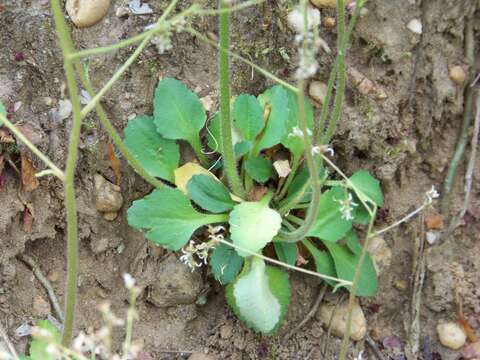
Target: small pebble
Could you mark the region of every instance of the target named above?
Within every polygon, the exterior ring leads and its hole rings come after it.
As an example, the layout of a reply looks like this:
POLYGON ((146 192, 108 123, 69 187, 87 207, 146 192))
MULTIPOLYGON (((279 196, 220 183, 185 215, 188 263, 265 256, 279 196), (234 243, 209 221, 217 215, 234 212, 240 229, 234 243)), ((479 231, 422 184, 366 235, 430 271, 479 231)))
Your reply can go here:
POLYGON ((396 281, 394 285, 396 289, 400 291, 404 291, 407 290, 408 286, 408 284, 405 280, 401 279, 400 279, 396 281))
POLYGON ((331 17, 325 17, 323 21, 323 23, 324 27, 329 28, 334 28, 336 26, 336 22, 335 18, 331 17))
POLYGON ((97 23, 107 14, 110 4, 110 0, 67 0, 66 5, 66 10, 72 21, 76 26, 80 28, 93 26, 97 23))
POLYGON ((123 6, 121 6, 117 8, 115 13, 118 18, 121 18, 128 17, 129 13, 130 13, 128 8, 123 6))
POLYGON ((428 245, 433 245, 436 241, 438 237, 438 232, 434 231, 427 231, 426 234, 426 241, 430 244, 428 245))
POLYGON ((58 271, 54 270, 50 270, 47 275, 48 280, 53 283, 55 283, 59 280, 60 276, 60 273, 58 271))
POLYGON ((228 339, 232 336, 233 330, 232 326, 227 324, 225 325, 223 325, 220 329, 220 337, 223 339, 228 339))
POLYGON ((58 113, 59 120, 63 120, 67 119, 70 115, 72 111, 72 102, 71 104, 70 100, 60 100, 59 102, 58 111, 57 115, 58 113))
POLYGON ((464 331, 460 326, 460 325, 455 322, 446 322, 448 323, 437 324, 437 333, 441 344, 448 348, 455 350, 459 349, 465 344, 466 340, 466 335, 464 331))
POLYGON ((123 203, 123 198, 120 192, 120 188, 116 185, 109 182, 99 174, 95 174, 94 179, 96 196, 95 201, 96 209, 101 212, 110 213, 118 211, 122 207, 123 203))
POLYGON ((358 89, 361 94, 366 95, 372 92, 374 88, 375 87, 373 82, 367 78, 364 78, 360 83, 358 86, 358 89))
POLYGON ((461 66, 457 65, 450 68, 449 75, 451 79, 455 84, 459 85, 463 85, 466 79, 466 74, 464 70, 461 66))
MULTIPOLYGON (((348 301, 346 301, 336 307, 331 304, 322 304, 317 314, 317 318, 323 322, 327 326, 331 324, 332 333, 340 338, 344 335, 347 326, 346 321, 348 313, 348 301), (333 318, 331 317, 333 312, 333 318)), ((367 330, 367 325, 365 317, 361 308, 357 301, 356 301, 352 310, 352 321, 351 325, 350 338, 355 341, 358 341, 365 337, 367 330)))
POLYGON ((407 25, 407 28, 414 33, 418 34, 422 34, 422 24, 420 20, 416 19, 412 19, 407 25))
POLYGON ((117 218, 118 214, 117 212, 106 212, 105 214, 104 212, 103 218, 108 221, 113 221, 117 218))
POLYGON ((312 81, 309 86, 309 94, 312 99, 323 105, 325 97, 326 97, 327 90, 327 86, 325 83, 318 81, 312 81))

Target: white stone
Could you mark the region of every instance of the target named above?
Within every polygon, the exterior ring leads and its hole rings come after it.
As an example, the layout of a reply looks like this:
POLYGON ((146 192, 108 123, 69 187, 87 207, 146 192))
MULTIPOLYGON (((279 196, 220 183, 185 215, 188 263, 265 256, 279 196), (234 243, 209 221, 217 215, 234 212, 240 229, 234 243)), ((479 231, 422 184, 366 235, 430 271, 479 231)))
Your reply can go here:
POLYGON ((367 250, 369 253, 374 263, 375 268, 378 276, 383 272, 390 267, 392 258, 392 252, 385 241, 381 236, 377 236, 370 239, 367 250))
POLYGON ((417 19, 413 19, 407 24, 407 28, 414 33, 418 34, 422 34, 423 28, 421 21, 417 19))
POLYGON ((464 331, 460 326, 460 325, 455 322, 446 322, 448 323, 437 324, 437 333, 440 341, 442 345, 451 349, 456 350, 460 348, 465 344, 466 340, 466 335, 464 331))

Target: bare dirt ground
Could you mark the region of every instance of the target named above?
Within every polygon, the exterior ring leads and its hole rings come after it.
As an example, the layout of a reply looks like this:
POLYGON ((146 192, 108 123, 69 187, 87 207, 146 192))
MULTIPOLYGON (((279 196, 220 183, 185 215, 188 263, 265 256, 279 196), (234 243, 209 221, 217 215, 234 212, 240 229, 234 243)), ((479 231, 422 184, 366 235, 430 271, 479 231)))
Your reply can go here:
MULTIPOLYGON (((433 185, 440 189, 454 149, 464 109, 464 86, 457 85, 449 78, 449 69, 456 64, 465 67, 464 52, 465 15, 471 12, 474 0, 412 0, 406 1, 372 0, 367 3, 368 12, 359 20, 348 55, 348 78, 344 116, 334 141, 337 161, 348 175, 359 168, 368 169, 381 180, 387 203, 376 226, 384 227, 421 204, 425 192, 433 185), (413 33, 406 26, 413 19, 421 20, 422 34, 413 33), (365 78, 371 81, 368 88, 357 85, 365 78)), ((127 227, 125 213, 130 202, 151 190, 123 161, 121 189, 125 202, 119 217, 108 222, 95 208, 93 175, 99 173, 109 180, 114 180, 107 153, 108 139, 94 115, 90 115, 83 129, 76 183, 80 217, 80 278, 77 329, 101 326, 96 305, 108 299, 117 313, 124 311, 127 299, 121 278, 123 272, 131 272, 144 289, 139 301, 139 317, 134 337, 144 339, 146 349, 153 359, 175 359, 189 356, 165 350, 207 352, 217 359, 336 359, 340 340, 329 334, 318 319, 314 318, 284 344, 282 337, 300 322, 316 300, 318 283, 314 279, 292 274, 293 297, 286 322, 276 336, 264 337, 251 333, 233 316, 224 299, 223 291, 206 272, 190 273, 174 254, 168 254, 145 243, 143 236, 127 227)), ((419 357, 434 354, 429 359, 461 359, 461 352, 446 349, 439 343, 435 328, 439 322, 456 319, 457 309, 456 292, 462 300, 466 317, 477 332, 480 326, 480 160, 478 156, 470 208, 463 226, 441 241, 426 245, 424 282, 416 321, 410 317, 416 293, 411 285, 422 258, 416 250, 422 223, 421 217, 386 234, 384 238, 393 255, 380 277, 380 291, 376 297, 361 300, 370 335, 384 355, 399 360, 408 350, 383 346, 385 337, 396 336, 405 344, 416 337, 432 351, 412 348, 419 357)), ((25 253, 34 258, 52 283, 58 297, 63 303, 65 264, 65 226, 61 183, 44 177, 33 192, 23 192, 20 178, 13 166, 6 163, 0 171, 0 320, 21 353, 27 345, 28 337, 15 337, 15 331, 19 326, 53 314, 45 291, 29 269, 16 256, 25 253)), ((0 4, 0 98, 12 111, 12 119, 29 131, 36 145, 58 164, 64 164, 71 119, 59 120, 54 111, 66 96, 62 65, 48 0, 2 0, 0 4)), ((151 113, 153 90, 159 78, 168 75, 182 80, 201 97, 210 96, 216 103, 217 51, 185 34, 174 35, 173 50, 159 56, 151 45, 105 98, 104 105, 117 130, 122 130, 132 114, 151 113)), ((293 81, 296 59, 293 37, 286 20, 290 1, 269 1, 234 16, 233 49, 283 78, 293 81)), ((168 2, 162 0, 148 1, 154 10, 154 16, 115 16, 120 0, 112 4, 107 16, 99 24, 87 29, 73 29, 73 38, 79 48, 107 45, 135 34, 156 19, 168 2)), ((233 93, 260 93, 271 84, 245 64, 233 63, 233 93)), ((93 84, 98 89, 133 50, 129 48, 94 59, 90 66, 93 84)), ((320 55, 321 68, 315 79, 326 83, 335 50, 336 30, 322 27, 319 33, 334 52, 320 55)), ((457 212, 462 202, 465 165, 463 161, 459 168, 450 215, 457 212)), ((203 33, 216 34, 216 21, 212 18, 196 19, 193 25, 203 33)), ((19 169, 23 146, 19 145, 0 148, 19 169)), ((353 356, 366 348, 365 359, 375 358, 367 344, 360 340, 348 352, 353 356)), ((322 10, 322 16, 334 16, 334 10, 322 10)), ((337 295, 329 294, 325 301, 336 301, 337 295)), ((187 6, 188 1, 181 1, 178 10, 187 6)), ((440 212, 436 204, 429 214, 440 212)), ((34 158, 34 166, 42 167, 34 158)))

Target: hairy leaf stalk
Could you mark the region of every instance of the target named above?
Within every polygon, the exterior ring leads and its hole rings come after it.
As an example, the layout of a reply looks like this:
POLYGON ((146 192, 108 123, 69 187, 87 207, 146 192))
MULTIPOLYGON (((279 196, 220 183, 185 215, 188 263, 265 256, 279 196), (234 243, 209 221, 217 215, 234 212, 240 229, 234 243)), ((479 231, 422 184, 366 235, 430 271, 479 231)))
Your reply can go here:
MULTIPOLYGON (((232 124, 230 110, 230 84, 229 53, 228 53, 230 41, 229 25, 230 23, 230 14, 226 12, 220 14, 220 48, 225 50, 219 52, 220 89, 220 117, 221 121, 220 128, 220 132, 222 148, 222 154, 226 174, 230 187, 234 194, 243 197, 246 195, 238 172, 233 146, 232 135, 232 124)), ((219 0, 219 9, 221 10, 230 7, 224 0, 219 0)))

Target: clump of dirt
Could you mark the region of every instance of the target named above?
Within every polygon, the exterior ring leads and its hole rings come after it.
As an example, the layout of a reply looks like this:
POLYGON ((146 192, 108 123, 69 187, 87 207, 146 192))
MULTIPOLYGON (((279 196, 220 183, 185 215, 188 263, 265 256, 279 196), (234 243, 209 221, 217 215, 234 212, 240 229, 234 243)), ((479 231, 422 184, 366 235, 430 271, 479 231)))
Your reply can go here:
MULTIPOLYGON (((434 0, 399 2, 369 2, 354 32, 347 59, 348 78, 344 112, 333 146, 336 152, 335 160, 347 174, 364 167, 382 181, 386 202, 376 226, 385 226, 423 203, 423 194, 434 185, 439 189, 454 148, 464 108, 463 88, 449 78, 449 68, 456 65, 464 66, 464 19, 472 10, 474 0, 434 0), (414 33, 406 26, 414 18, 422 23, 422 34, 414 33)), ((219 359, 252 359, 337 358, 340 340, 331 336, 315 317, 287 342, 282 344, 283 336, 304 318, 317 297, 317 281, 292 273, 292 300, 285 324, 276 336, 268 338, 251 333, 232 314, 225 302, 222 289, 206 272, 190 273, 182 267, 176 256, 146 243, 142 235, 130 229, 125 220, 125 212, 131 202, 149 192, 150 188, 123 161, 121 190, 125 203, 116 220, 108 221, 95 209, 94 176, 100 174, 113 183, 115 178, 108 159, 108 139, 93 113, 84 120, 76 181, 80 232, 80 260, 78 329, 102 326, 95 306, 109 299, 116 314, 124 313, 127 296, 120 276, 125 272, 133 273, 143 290, 138 303, 140 317, 133 336, 144 340, 146 350, 156 359, 182 358, 181 353, 171 354, 165 350, 207 351, 219 359)), ((64 254, 65 226, 61 183, 44 177, 35 191, 25 193, 14 167, 6 164, 0 175, 0 318, 20 351, 24 351, 28 338, 14 336, 14 330, 24 323, 30 323, 49 314, 46 293, 27 267, 15 258, 24 252, 34 257, 53 285, 58 297, 63 301, 65 265, 64 254), (33 216, 32 226, 25 226, 26 210, 33 216)), ((15 103, 22 105, 11 115, 14 122, 28 126, 38 140, 37 144, 56 164, 64 164, 71 117, 61 121, 55 113, 66 97, 62 63, 48 1, 13 1, 0 6, 0 44, 0 100, 12 109, 15 103)), ((458 358, 459 353, 441 347, 435 333, 437 322, 456 319, 458 293, 462 300, 466 317, 477 332, 480 307, 478 288, 480 244, 478 237, 480 174, 477 165, 474 177, 472 201, 464 225, 442 242, 427 246, 427 266, 420 318, 422 331, 432 350, 446 359, 458 358)), ((166 76, 178 77, 202 97, 209 96, 216 103, 216 50, 182 33, 173 37, 173 50, 160 56, 151 45, 109 93, 102 104, 119 131, 134 114, 151 113, 153 90, 159 78, 166 76)), ((385 240, 393 255, 391 265, 380 276, 380 292, 376 297, 361 300, 370 335, 383 351, 382 339, 394 335, 407 342, 404 319, 410 308, 414 234, 418 221, 386 233, 385 240)), ((293 3, 288 1, 265 3, 233 16, 233 50, 292 82, 297 56, 292 34, 287 25, 286 16, 293 3)), ((161 13, 168 1, 149 2, 155 16, 116 17, 116 8, 123 4, 113 4, 104 20, 90 28, 73 30, 73 38, 79 48, 107 45, 138 33, 161 13)), ((128 48, 93 59, 90 64, 91 80, 98 90, 129 55, 133 49, 128 48)), ((272 83, 246 65, 233 61, 233 93, 259 93, 272 83)), ((320 70, 314 80, 326 82, 335 54, 336 30, 321 26, 320 35, 334 52, 319 54, 320 70)), ((217 21, 206 17, 196 19, 193 26, 215 38, 217 21)), ((462 183, 458 180, 454 190, 453 212, 462 202, 462 183)), ((366 347, 359 341, 348 350, 353 357, 366 347)), ((19 153, 27 150, 19 144, 17 153, 9 157, 19 167, 19 153)), ((334 9, 322 9, 322 16, 335 17, 334 9)), ((181 1, 177 9, 188 6, 188 1, 181 1)), ((34 166, 40 170, 44 165, 34 160, 34 166)), ((331 301, 338 301, 337 294, 330 295, 331 301)))

